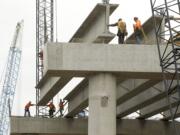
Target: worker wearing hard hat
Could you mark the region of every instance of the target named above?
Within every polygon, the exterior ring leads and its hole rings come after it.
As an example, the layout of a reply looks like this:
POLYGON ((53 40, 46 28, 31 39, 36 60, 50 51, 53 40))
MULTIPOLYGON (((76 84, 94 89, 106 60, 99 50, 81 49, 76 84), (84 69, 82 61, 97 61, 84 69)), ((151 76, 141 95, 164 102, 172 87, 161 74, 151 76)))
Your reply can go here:
POLYGON ((137 18, 139 17, 134 17, 135 24, 133 24, 134 31, 136 42, 136 44, 141 44, 142 28, 141 21, 137 18))
POLYGON ((30 107, 35 105, 36 104, 32 104, 30 100, 25 106, 25 111, 24 116, 27 116, 28 113, 29 118, 31 116, 30 113, 29 107, 30 109, 30 107))
POLYGON ((120 44, 124 44, 124 40, 125 36, 127 36, 128 35, 126 27, 126 23, 120 18, 117 23, 107 25, 110 26, 117 26, 118 30, 117 34, 118 38, 118 43, 120 44))
POLYGON ((53 103, 54 102, 50 102, 47 106, 49 107, 49 117, 52 118, 54 113, 56 109, 53 103))

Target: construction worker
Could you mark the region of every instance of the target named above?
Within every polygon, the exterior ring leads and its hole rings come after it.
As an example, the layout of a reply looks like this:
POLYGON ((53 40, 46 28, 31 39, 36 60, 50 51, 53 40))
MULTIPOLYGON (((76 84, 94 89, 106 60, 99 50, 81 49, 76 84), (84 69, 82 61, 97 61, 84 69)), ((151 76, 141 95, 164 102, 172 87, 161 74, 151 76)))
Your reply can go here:
POLYGON ((40 60, 43 60, 43 50, 41 49, 40 53, 39 51, 39 56, 40 60))
MULTIPOLYGON (((173 37, 173 40, 176 46, 180 46, 180 34, 179 33, 177 34, 173 37)), ((170 43, 170 39, 168 42, 170 43)))
POLYGON ((47 106, 49 107, 49 117, 52 118, 54 113, 56 109, 53 103, 54 102, 50 102, 47 106))
POLYGON ((136 44, 141 44, 142 31, 142 27, 141 22, 138 18, 139 17, 134 17, 135 24, 133 24, 134 32, 135 34, 136 44))
POLYGON ((30 100, 25 106, 25 111, 24 115, 25 117, 28 112, 28 117, 32 116, 30 114, 30 110, 29 109, 30 107, 35 105, 36 104, 32 104, 30 100))
POLYGON ((124 44, 124 40, 125 36, 127 36, 128 35, 126 27, 126 23, 120 18, 117 23, 107 25, 110 26, 117 26, 118 30, 117 34, 118 38, 118 43, 120 44, 124 44))
POLYGON ((63 115, 64 106, 65 104, 64 103, 66 102, 61 99, 60 100, 59 105, 60 117, 64 116, 63 115))

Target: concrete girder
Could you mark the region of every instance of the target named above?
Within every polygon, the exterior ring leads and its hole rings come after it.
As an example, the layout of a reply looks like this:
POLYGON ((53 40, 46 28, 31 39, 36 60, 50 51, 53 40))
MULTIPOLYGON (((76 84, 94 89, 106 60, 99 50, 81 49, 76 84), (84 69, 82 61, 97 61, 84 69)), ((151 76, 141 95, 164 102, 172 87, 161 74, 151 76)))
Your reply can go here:
POLYGON ((154 79, 152 78, 161 79, 162 77, 161 69, 159 63, 158 54, 156 46, 140 45, 142 46, 130 45, 119 46, 102 44, 101 45, 84 43, 85 44, 75 43, 51 43, 45 46, 45 51, 44 74, 51 74, 55 76, 68 75, 72 75, 75 77, 80 77, 88 75, 92 73, 106 72, 113 73, 120 77, 125 78, 133 78, 140 79, 144 78, 149 79, 154 79))
POLYGON ((64 97, 64 100, 68 100, 69 101, 70 100, 77 95, 79 94, 77 93, 80 93, 82 89, 85 89, 83 88, 87 87, 88 83, 88 79, 86 78, 84 78, 75 88, 64 97))
POLYGON ((83 86, 78 90, 80 90, 82 91, 75 94, 77 95, 68 100, 68 115, 67 113, 66 117, 72 117, 79 113, 79 112, 88 106, 88 80, 86 83, 86 80, 79 85, 83 86))
MULTIPOLYGON (((176 107, 172 108, 172 113, 173 113, 174 118, 177 118, 180 117, 180 106, 176 106, 176 107), (175 114, 176 111, 176 114, 175 114), (177 107, 178 107, 178 108, 177 107)), ((172 119, 172 116, 171 116, 170 110, 163 112, 163 115, 164 116, 162 120, 171 120, 172 119)))
MULTIPOLYGON (((139 79, 133 80, 135 79, 130 79, 128 80, 118 80, 117 83, 117 104, 123 103, 123 99, 125 101, 140 93, 144 91, 150 87, 151 87, 159 82, 159 80, 153 80, 155 81, 144 79, 139 79)), ((73 96, 68 96, 69 101, 68 108, 69 113, 65 116, 67 117, 72 117, 74 116, 83 109, 87 107, 88 105, 88 80, 83 80, 73 91, 75 90, 76 91, 76 95, 74 92, 73 96)))
MULTIPOLYGON (((68 100, 68 112, 66 116, 67 117, 72 117, 79 113, 82 110, 87 107, 88 107, 88 80, 86 77, 82 82, 73 89, 73 90, 63 99, 68 100)), ((117 80, 117 84, 119 84, 125 80, 117 80)))
MULTIPOLYGON (((111 33, 108 31, 107 30, 107 25, 104 20, 109 20, 109 17, 114 11, 118 6, 117 4, 110 4, 109 7, 109 13, 106 13, 106 11, 107 5, 103 4, 97 4, 90 14, 83 23, 78 30, 71 39, 70 42, 74 42, 75 39, 80 39, 84 42, 93 43, 91 42, 100 43, 100 42, 107 43, 109 42, 114 38, 115 34, 111 33)), ((53 98, 53 96, 59 92, 60 88, 59 88, 55 86, 59 84, 56 82, 62 82, 62 79, 61 79, 57 77, 53 78, 54 77, 48 78, 49 75, 45 74, 36 87, 40 89, 40 100, 38 104, 39 105, 45 105, 49 100, 53 98), (47 96, 45 98, 46 93, 51 93, 52 89, 53 89, 54 93, 53 95, 47 96), (50 85, 53 87, 55 88, 51 88, 50 88, 50 85), (49 81, 50 79, 50 84, 47 81, 49 81), (45 83, 47 82, 48 84, 46 85, 45 83), (49 88, 49 92, 48 90, 49 88)), ((66 80, 66 83, 72 79, 72 77, 67 76, 68 80, 66 80)))
MULTIPOLYGON (((78 76, 83 77, 90 75, 88 74, 99 72, 107 72, 116 73, 117 77, 125 79, 126 78, 154 78, 158 79, 161 78, 161 72, 159 64, 158 55, 157 51, 156 46, 146 46, 140 45, 142 46, 128 45, 124 46, 106 45, 102 45, 100 46, 96 44, 92 44, 89 46, 88 44, 68 43, 51 43, 47 45, 44 53, 44 75, 37 87, 43 91, 48 91, 49 87, 46 88, 45 86, 49 86, 53 84, 51 81, 50 85, 47 80, 49 76, 52 77, 58 77, 64 76, 65 78, 69 78, 70 81, 72 77, 78 76), (131 65, 127 64, 127 60, 131 63, 131 65), (145 66, 140 66, 145 64, 146 62, 145 66)), ((39 105, 43 105, 47 103, 50 98, 44 102, 40 101, 39 105)), ((57 92, 61 89, 58 88, 57 90, 53 90, 57 92)), ((43 101, 43 96, 41 96, 41 97, 43 101)), ((55 81, 54 83, 58 84, 55 81)), ((63 87, 65 84, 64 85, 59 87, 63 87)))
MULTIPOLYGON (((71 119, 59 118, 55 118, 49 119, 51 118, 46 118, 20 117, 11 117, 10 122, 10 128, 11 126, 10 133, 12 135, 22 135, 26 134, 41 135, 70 135, 87 135, 88 131, 88 123, 87 119, 71 119)), ((135 119, 136 120, 124 119, 118 119, 117 122, 117 135, 123 135, 121 134, 132 135, 171 135, 175 134, 174 131, 173 127, 172 122, 164 121, 143 120, 139 120, 135 119)), ((176 122, 177 129, 180 129, 180 123, 176 122)))
MULTIPOLYGON (((142 114, 137 118, 143 119, 153 116, 156 114, 161 113, 164 111, 168 110, 169 109, 169 105, 167 101, 167 98, 164 98, 160 100, 159 101, 148 106, 140 110, 140 114, 142 114)), ((178 105, 179 99, 178 101, 179 96, 177 92, 176 92, 170 96, 172 97, 170 98, 172 107, 174 107, 178 105)))
MULTIPOLYGON (((130 85, 127 85, 126 82, 121 83, 123 84, 118 85, 118 88, 117 88, 119 91, 117 95, 118 95, 117 101, 117 105, 119 105, 135 96, 151 87, 158 83, 161 80, 155 80, 139 79, 133 80, 131 79, 132 82, 131 83, 133 87, 134 88, 127 88, 127 86, 129 87, 130 85), (123 85, 125 84, 126 86, 123 85)), ((129 79, 128 81, 130 81, 129 79)))
POLYGON ((161 82, 156 85, 148 89, 147 89, 141 93, 135 96, 124 103, 119 105, 117 108, 117 116, 119 117, 123 117, 147 106, 165 97, 166 96, 166 92, 163 89, 164 85, 163 82, 161 82))
POLYGON ((44 85, 41 85, 40 98, 40 99, 37 105, 43 106, 47 104, 62 88, 70 81, 72 77, 70 76, 63 76, 59 77, 48 77, 46 81, 48 82, 44 83, 44 85))
POLYGON ((110 5, 102 4, 97 4, 95 7, 88 16, 78 29, 69 42, 78 42, 99 43, 107 43, 111 41, 116 35, 112 33, 109 32, 107 28, 108 27, 106 23, 108 22, 109 18, 109 17, 114 11, 118 6, 118 4, 108 4, 110 5), (107 14, 106 15, 106 11, 107 5, 109 9, 109 13, 107 14))

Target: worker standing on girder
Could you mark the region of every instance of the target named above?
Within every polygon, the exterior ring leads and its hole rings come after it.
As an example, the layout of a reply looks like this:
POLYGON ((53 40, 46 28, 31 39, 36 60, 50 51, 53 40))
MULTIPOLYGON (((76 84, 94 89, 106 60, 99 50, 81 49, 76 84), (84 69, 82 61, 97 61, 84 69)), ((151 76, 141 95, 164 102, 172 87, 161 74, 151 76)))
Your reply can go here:
POLYGON ((60 117, 64 116, 63 115, 64 108, 65 102, 64 100, 60 99, 59 105, 60 117))
POLYGON ((53 103, 54 102, 50 102, 47 106, 49 107, 49 117, 52 118, 54 113, 56 109, 53 103))
POLYGON ((117 23, 107 25, 110 26, 117 26, 118 30, 117 34, 118 38, 118 43, 120 44, 124 44, 124 39, 126 35, 127 37, 128 33, 126 27, 126 23, 120 18, 117 23))
POLYGON ((136 44, 141 44, 142 40, 141 42, 142 33, 143 35, 142 31, 142 27, 141 22, 138 18, 139 17, 134 17, 135 24, 133 24, 134 31, 136 42, 136 44))
POLYGON ((30 100, 25 106, 25 111, 24 115, 25 117, 28 112, 28 117, 32 116, 30 114, 30 110, 29 109, 30 107, 35 105, 36 104, 32 104, 30 100))

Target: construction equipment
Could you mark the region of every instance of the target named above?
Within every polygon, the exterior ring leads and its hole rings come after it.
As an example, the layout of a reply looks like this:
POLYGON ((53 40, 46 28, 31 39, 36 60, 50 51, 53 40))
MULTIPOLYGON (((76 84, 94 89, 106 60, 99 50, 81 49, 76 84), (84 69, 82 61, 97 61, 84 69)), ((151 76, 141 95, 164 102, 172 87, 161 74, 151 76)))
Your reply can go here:
MULTIPOLYGON (((47 42, 53 42, 54 28, 54 0, 36 0, 36 85, 38 84, 41 79, 43 75, 43 63, 41 55, 40 55, 43 48, 47 42)), ((36 115, 38 115, 46 113, 47 112, 43 112, 44 109, 43 109, 38 106, 36 106, 36 115)), ((37 87, 36 92, 36 104, 38 104, 40 95, 39 89, 37 87)))
POLYGON ((7 63, 6 69, 5 76, 3 84, 2 91, 0 99, 0 135, 6 135, 8 134, 9 124, 9 117, 11 114, 12 107, 15 93, 18 76, 20 64, 21 58, 21 44, 23 25, 23 21, 22 21, 18 23, 17 24, 14 37, 11 45, 9 51, 7 63))
POLYGON ((156 37, 158 48, 160 63, 160 65, 162 69, 163 76, 165 89, 167 94, 167 103, 169 106, 169 112, 171 115, 171 119, 173 122, 174 127, 176 135, 179 135, 179 129, 176 128, 175 119, 174 119, 176 115, 178 108, 180 104, 180 61, 179 34, 179 29, 180 23, 179 18, 173 17, 174 16, 180 16, 180 1, 178 0, 151 0, 152 16, 153 14, 154 21, 154 25, 156 37), (155 17, 158 16, 161 18, 161 23, 159 26, 158 23, 157 24, 155 17), (179 93, 178 94, 175 98, 172 93, 173 93, 175 92, 179 93), (174 100, 179 103, 175 106, 173 100, 174 100), (176 107, 176 109, 173 109, 173 107, 176 107))

